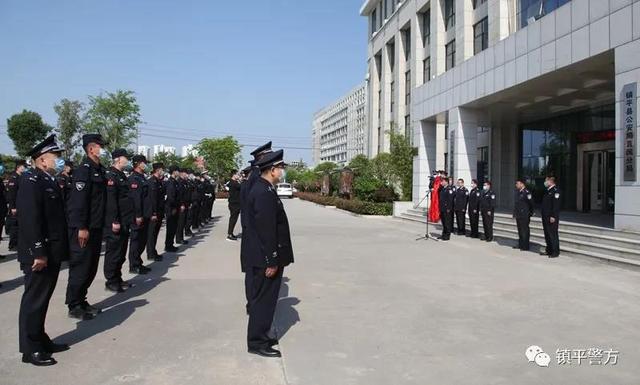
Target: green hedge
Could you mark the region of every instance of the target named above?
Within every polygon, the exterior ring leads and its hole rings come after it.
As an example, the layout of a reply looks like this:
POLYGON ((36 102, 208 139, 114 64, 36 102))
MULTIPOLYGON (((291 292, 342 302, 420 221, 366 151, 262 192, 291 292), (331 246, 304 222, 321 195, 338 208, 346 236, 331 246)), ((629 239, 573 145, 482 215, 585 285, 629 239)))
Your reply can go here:
POLYGON ((319 194, 299 192, 295 195, 301 199, 327 206, 334 206, 338 208, 359 214, 366 215, 392 215, 393 209, 393 203, 382 203, 368 202, 355 199, 353 201, 331 196, 323 196, 319 194))

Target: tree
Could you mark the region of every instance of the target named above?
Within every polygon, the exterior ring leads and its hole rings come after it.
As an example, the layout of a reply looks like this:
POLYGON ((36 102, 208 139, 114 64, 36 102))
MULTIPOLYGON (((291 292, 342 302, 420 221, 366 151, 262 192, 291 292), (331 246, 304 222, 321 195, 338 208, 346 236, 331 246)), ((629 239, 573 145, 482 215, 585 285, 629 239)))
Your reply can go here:
POLYGON ((153 155, 153 163, 163 163, 167 169, 171 165, 181 166, 182 162, 182 157, 170 152, 160 152, 160 153, 153 155))
POLYGON ((7 129, 8 135, 14 143, 14 147, 17 153, 21 157, 25 157, 27 152, 46 137, 53 128, 44 122, 39 114, 33 111, 23 110, 21 113, 15 114, 7 120, 7 129))
POLYGON ((181 158, 181 160, 180 167, 187 168, 194 168, 195 166, 196 158, 193 154, 189 153, 186 157, 181 158))
POLYGON ((352 159, 348 165, 349 168, 353 170, 356 176, 371 173, 371 162, 364 154, 359 154, 352 159))
POLYGON ((58 116, 57 127, 55 131, 58 139, 61 143, 66 151, 66 155, 68 159, 73 159, 77 148, 81 141, 81 137, 84 127, 83 104, 79 101, 74 100, 62 99, 59 103, 54 106, 54 110, 58 116))
POLYGON ((417 154, 417 148, 412 146, 407 138, 402 134, 395 132, 390 132, 390 144, 391 146, 390 159, 393 171, 400 185, 402 194, 401 195, 402 200, 412 200, 413 180, 413 159, 417 154))
POLYGON ((314 172, 318 173, 331 172, 335 171, 338 167, 336 163, 330 162, 324 162, 319 164, 314 168, 314 172))
POLYGON ((220 178, 227 178, 233 170, 237 170, 242 161, 241 154, 241 147, 237 140, 231 136, 227 136, 223 138, 206 138, 200 141, 196 146, 197 153, 204 158, 208 169, 212 174, 216 175, 220 178))
POLYGON ((390 153, 379 153, 376 157, 372 159, 371 163, 371 167, 372 171, 374 177, 382 182, 386 185, 391 186, 395 185, 398 178, 393 167, 390 153))
POLYGON ((93 133, 98 133, 102 135, 109 149, 122 148, 126 148, 130 146, 138 136, 138 124, 142 122, 140 113, 140 109, 133 91, 126 91, 118 90, 114 93, 107 92, 106 95, 101 94, 97 96, 89 96, 89 108, 87 115, 86 132, 93 133))

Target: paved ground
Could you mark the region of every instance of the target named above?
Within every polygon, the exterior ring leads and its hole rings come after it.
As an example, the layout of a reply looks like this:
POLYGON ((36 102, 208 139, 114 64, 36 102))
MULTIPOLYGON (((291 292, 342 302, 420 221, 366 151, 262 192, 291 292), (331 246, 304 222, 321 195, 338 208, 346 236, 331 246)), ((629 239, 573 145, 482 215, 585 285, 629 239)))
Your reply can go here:
MULTIPOLYGON (((520 253, 504 245, 456 237, 448 243, 414 240, 424 231, 422 226, 391 219, 359 218, 340 211, 296 200, 285 202, 290 217, 297 262, 284 273, 288 279, 282 289, 276 323, 284 356, 282 360, 264 359, 246 354, 242 278, 239 272, 238 244, 223 241, 228 214, 222 201, 215 204, 219 221, 180 252, 152 265, 153 274, 133 279, 138 285, 128 293, 112 296, 104 291, 101 274, 90 292, 90 300, 107 309, 98 319, 78 323, 66 318, 63 296, 67 274, 63 272, 52 302, 47 325, 50 336, 72 344, 72 350, 55 355, 60 364, 49 368, 35 368, 18 362, 16 320, 21 287, 16 261, 0 262, 0 356, 0 384, 298 384, 303 385, 378 384, 638 384, 639 366, 640 272, 567 257, 552 261, 532 253, 520 253), (555 361, 555 349, 587 349, 592 347, 619 350, 618 365, 588 365, 558 366, 555 361), (548 369, 526 362, 524 350, 532 344, 541 346, 553 359, 548 369)), ((4 241, 0 253, 7 253, 4 241)))

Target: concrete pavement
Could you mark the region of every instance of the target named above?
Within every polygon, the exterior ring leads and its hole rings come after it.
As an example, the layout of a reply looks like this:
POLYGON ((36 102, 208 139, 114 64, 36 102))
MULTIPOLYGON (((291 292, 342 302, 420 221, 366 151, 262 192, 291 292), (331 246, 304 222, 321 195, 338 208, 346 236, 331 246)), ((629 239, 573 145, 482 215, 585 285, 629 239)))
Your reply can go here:
MULTIPOLYGON (((449 243, 414 240, 424 232, 424 227, 388 218, 364 218, 297 200, 285 201, 291 223, 296 263, 286 270, 275 325, 284 357, 280 360, 264 359, 246 354, 243 282, 239 270, 239 244, 224 241, 228 212, 223 201, 216 202, 215 213, 219 222, 174 256, 152 265, 152 275, 133 278, 138 285, 126 294, 113 296, 103 290, 102 274, 90 290, 90 300, 107 309, 97 320, 77 323, 67 318, 63 303, 67 274, 63 271, 51 305, 47 326, 50 335, 73 345, 70 351, 55 355, 60 364, 49 368, 36 368, 20 363, 17 351, 17 309, 22 290, 16 261, 0 262, 0 330, 0 384, 311 384, 635 384, 640 377, 637 321, 640 317, 640 272, 567 257, 551 260, 533 253, 523 253, 503 245, 454 236, 449 243), (557 365, 555 349, 598 348, 619 350, 618 365, 557 365), (529 345, 539 345, 553 358, 547 369, 526 361, 524 352, 529 345)), ((0 253, 6 253, 4 241, 0 253)))

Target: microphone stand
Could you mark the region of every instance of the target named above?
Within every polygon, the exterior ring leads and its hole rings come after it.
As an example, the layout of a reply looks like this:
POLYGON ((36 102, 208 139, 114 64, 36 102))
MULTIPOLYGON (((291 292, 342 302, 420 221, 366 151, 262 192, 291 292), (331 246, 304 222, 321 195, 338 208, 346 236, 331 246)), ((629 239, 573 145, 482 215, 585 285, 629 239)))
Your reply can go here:
POLYGON ((430 201, 429 197, 431 196, 431 190, 427 190, 425 197, 423 197, 421 201, 414 207, 414 209, 420 206, 421 203, 426 200, 427 201, 426 220, 426 228, 425 235, 422 237, 417 238, 416 241, 421 240, 430 240, 438 241, 438 239, 434 237, 431 236, 429 232, 429 223, 430 205, 430 201))

